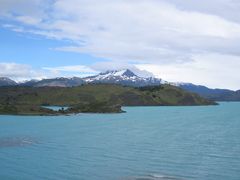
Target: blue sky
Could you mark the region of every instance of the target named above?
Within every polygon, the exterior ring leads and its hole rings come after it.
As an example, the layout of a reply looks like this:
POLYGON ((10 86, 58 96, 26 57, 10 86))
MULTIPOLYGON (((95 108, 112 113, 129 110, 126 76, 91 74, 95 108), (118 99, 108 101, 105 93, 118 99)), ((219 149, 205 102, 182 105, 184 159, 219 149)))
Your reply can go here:
POLYGON ((21 33, 15 32, 5 28, 0 28, 0 45, 1 59, 7 62, 12 62, 22 64, 31 64, 34 68, 41 67, 45 67, 50 66, 50 67, 70 65, 74 65, 78 64, 87 65, 97 62, 101 59, 100 58, 94 57, 89 54, 79 53, 74 53, 70 52, 53 50, 55 47, 64 46, 68 45, 69 43, 65 41, 61 41, 52 39, 48 39, 34 35, 26 33, 21 33))
POLYGON ((49 78, 59 76, 85 76, 95 74, 105 70, 129 68, 141 76, 155 76, 171 82, 189 82, 208 86, 214 88, 221 88, 240 89, 240 78, 238 74, 240 67, 240 2, 236 0, 204 0, 200 1, 192 0, 114 0, 105 0, 101 1, 93 0, 0 0, 0 76, 6 76, 19 81, 33 79, 49 78))

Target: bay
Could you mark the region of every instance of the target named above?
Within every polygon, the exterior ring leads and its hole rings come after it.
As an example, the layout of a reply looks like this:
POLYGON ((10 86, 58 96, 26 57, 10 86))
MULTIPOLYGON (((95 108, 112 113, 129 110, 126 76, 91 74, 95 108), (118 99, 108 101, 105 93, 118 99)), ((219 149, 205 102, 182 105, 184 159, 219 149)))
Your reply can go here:
POLYGON ((153 107, 123 107, 126 113, 114 114, 81 114, 69 116, 0 116, 0 179, 69 179, 104 180, 124 180, 143 179, 156 180, 160 179, 205 180, 240 180, 240 102, 221 102, 219 106, 153 107))

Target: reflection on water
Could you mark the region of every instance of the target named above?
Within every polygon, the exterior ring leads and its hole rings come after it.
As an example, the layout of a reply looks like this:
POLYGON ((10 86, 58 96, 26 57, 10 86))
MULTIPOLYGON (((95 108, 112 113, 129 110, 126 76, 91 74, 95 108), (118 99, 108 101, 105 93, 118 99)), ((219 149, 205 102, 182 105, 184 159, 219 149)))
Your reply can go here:
POLYGON ((43 106, 41 107, 46 108, 54 111, 65 110, 66 110, 70 107, 66 106, 43 106))
POLYGON ((37 143, 37 140, 31 137, 0 137, 0 148, 9 147, 13 147, 24 146, 31 145, 37 143))
POLYGON ((152 174, 152 175, 136 176, 134 176, 121 179, 123 180, 184 180, 176 177, 164 175, 152 174))

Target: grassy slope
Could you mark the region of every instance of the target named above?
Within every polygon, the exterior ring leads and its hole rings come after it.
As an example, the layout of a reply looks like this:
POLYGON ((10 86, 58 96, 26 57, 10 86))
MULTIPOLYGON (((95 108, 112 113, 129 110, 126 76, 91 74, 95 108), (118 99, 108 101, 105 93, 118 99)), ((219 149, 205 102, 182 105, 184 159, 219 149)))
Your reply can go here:
POLYGON ((22 113, 51 114, 56 114, 56 112, 51 112, 39 107, 41 105, 59 105, 70 106, 73 108, 66 113, 77 112, 120 112, 121 110, 120 106, 132 106, 177 105, 207 105, 214 104, 213 102, 206 100, 195 94, 187 92, 179 88, 173 86, 167 85, 152 87, 137 88, 118 86, 120 85, 99 84, 97 85, 85 85, 77 87, 66 88, 56 87, 43 87, 39 88, 23 87, 6 87, 0 88, 0 113, 5 114, 9 111, 3 109, 7 105, 12 108, 12 111, 8 108, 11 115, 15 107, 16 114, 22 113))

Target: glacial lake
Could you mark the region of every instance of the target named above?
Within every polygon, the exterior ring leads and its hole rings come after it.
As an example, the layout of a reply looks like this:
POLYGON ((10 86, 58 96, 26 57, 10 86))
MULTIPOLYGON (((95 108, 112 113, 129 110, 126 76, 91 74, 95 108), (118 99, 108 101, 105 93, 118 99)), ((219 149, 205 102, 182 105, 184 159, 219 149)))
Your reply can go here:
POLYGON ((0 116, 0 179, 48 180, 57 180, 62 179, 75 180, 240 180, 240 103, 226 102, 216 106, 174 107, 124 107, 127 113, 115 114, 82 114, 70 116, 34 116, 0 116))
POLYGON ((43 106, 41 107, 46 108, 54 111, 58 111, 64 109, 62 110, 66 110, 70 107, 64 106, 43 106))

